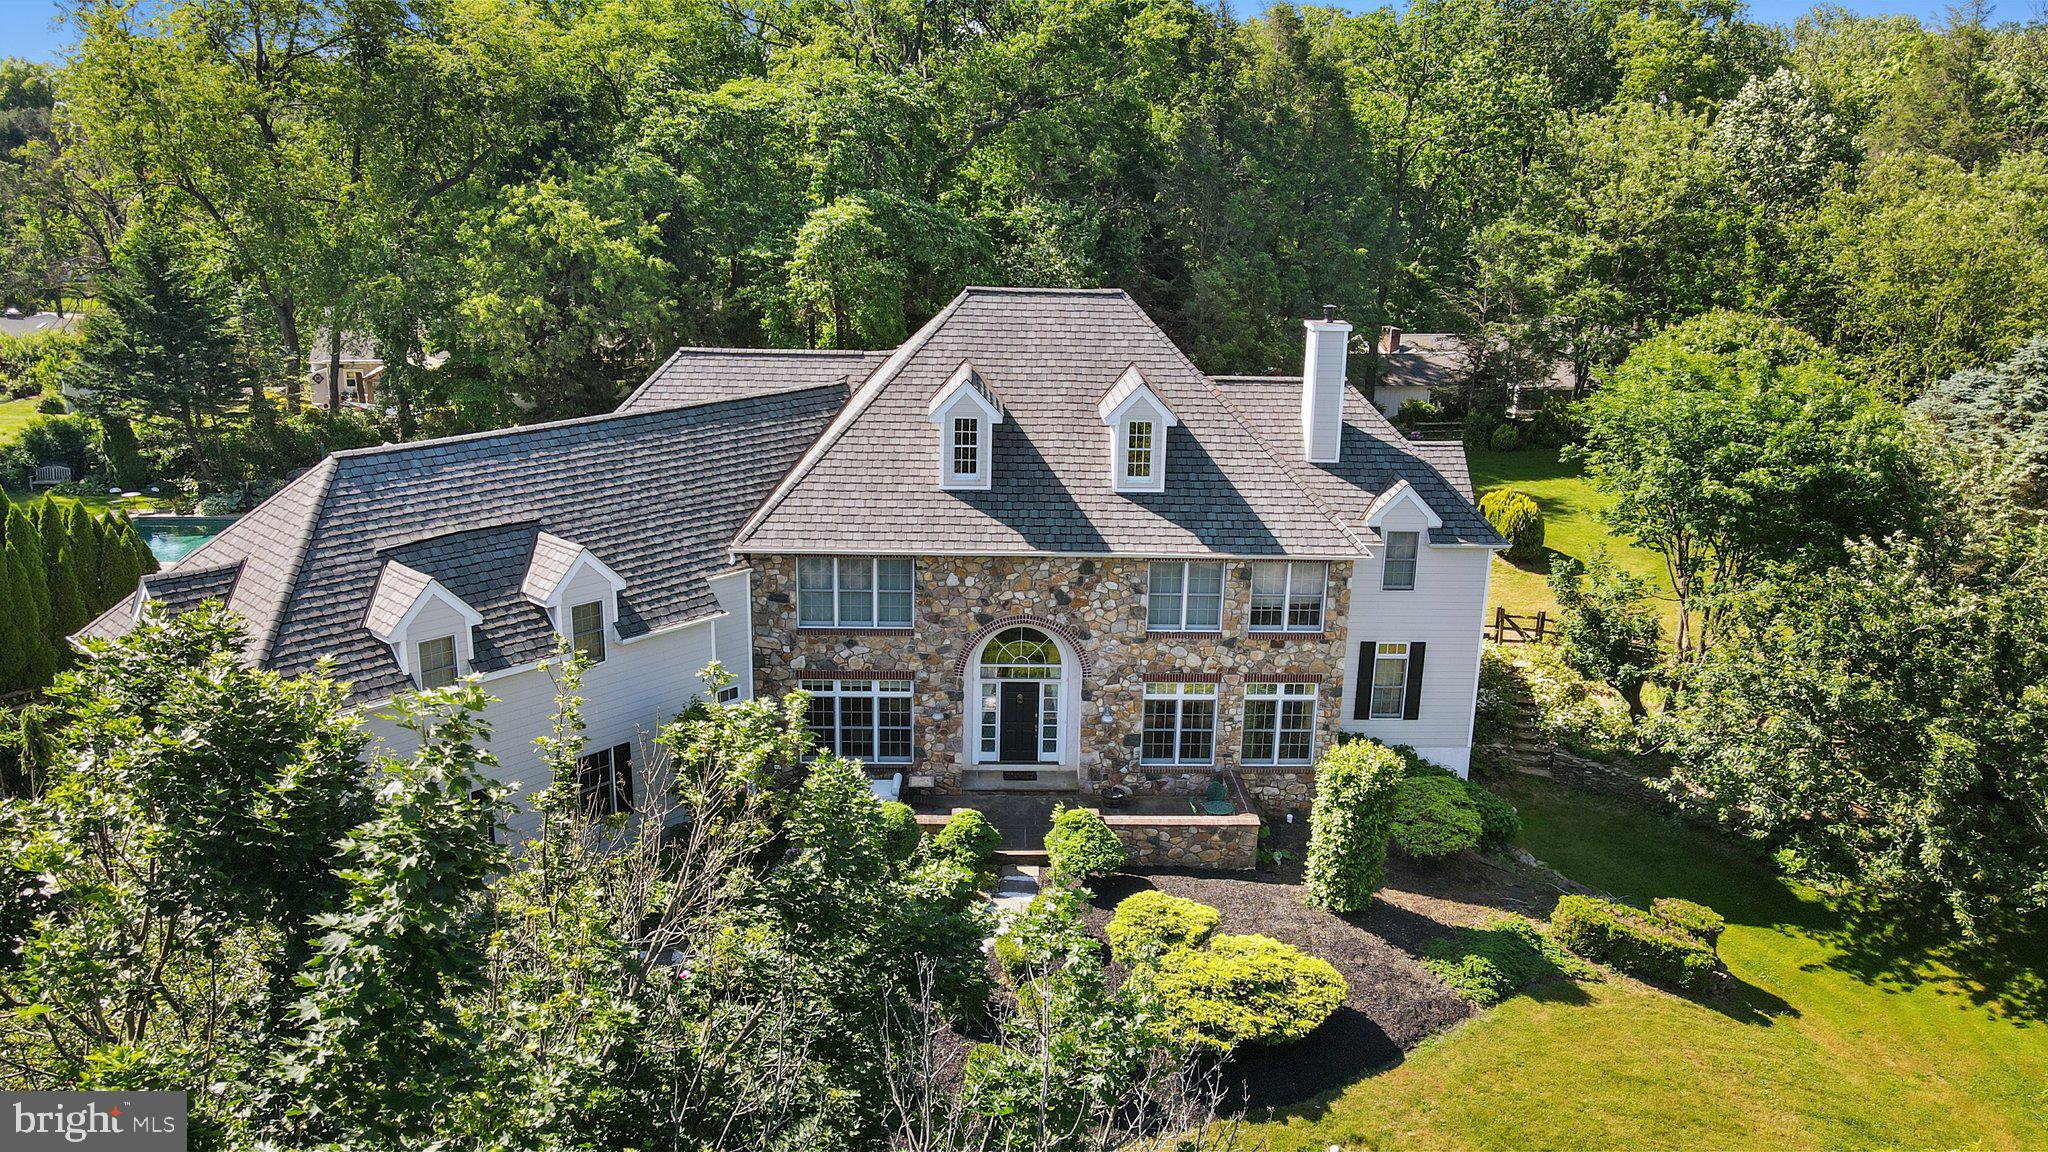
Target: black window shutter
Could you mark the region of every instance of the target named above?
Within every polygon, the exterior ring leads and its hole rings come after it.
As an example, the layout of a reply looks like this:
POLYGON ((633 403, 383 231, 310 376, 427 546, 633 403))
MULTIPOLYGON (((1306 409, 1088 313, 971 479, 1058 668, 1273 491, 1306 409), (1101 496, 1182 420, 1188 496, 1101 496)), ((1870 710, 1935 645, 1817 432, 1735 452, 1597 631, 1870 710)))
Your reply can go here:
POLYGON ((621 811, 632 810, 636 808, 632 760, 632 748, 630 743, 616 745, 613 750, 613 761, 617 779, 618 796, 621 803, 621 811))
POLYGON ((1422 642, 1412 642, 1409 647, 1409 662, 1403 716, 1406 720, 1419 719, 1426 644, 1422 642))
POLYGON ((1353 718, 1357 720, 1370 720, 1372 690, 1375 668, 1376 642, 1366 641, 1359 645, 1358 671, 1355 677, 1355 690, 1353 718))

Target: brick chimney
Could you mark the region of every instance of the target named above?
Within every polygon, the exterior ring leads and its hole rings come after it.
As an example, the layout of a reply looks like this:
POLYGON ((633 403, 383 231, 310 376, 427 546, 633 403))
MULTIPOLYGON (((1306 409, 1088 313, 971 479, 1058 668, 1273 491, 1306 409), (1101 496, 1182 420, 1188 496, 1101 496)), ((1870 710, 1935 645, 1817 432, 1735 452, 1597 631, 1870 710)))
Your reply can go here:
POLYGON ((1399 351, 1401 339, 1403 333, 1399 327, 1388 325, 1381 328, 1380 338, 1378 351, 1382 354, 1391 354, 1399 351))
POLYGON ((1322 318, 1303 321, 1306 331, 1305 361, 1302 376, 1302 423, 1306 460, 1312 463, 1336 463, 1340 456, 1346 363, 1351 323, 1335 318, 1335 305, 1324 305, 1322 318))

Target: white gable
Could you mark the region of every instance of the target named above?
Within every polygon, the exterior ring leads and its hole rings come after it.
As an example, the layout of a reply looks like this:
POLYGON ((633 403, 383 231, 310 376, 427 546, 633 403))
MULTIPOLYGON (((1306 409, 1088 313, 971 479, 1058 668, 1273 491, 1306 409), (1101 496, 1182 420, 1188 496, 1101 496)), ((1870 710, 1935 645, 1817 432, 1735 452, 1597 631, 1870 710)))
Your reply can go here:
POLYGON ((1418 510, 1430 529, 1442 528, 1444 522, 1442 518, 1404 478, 1397 480, 1374 500, 1368 509, 1365 519, 1366 525, 1377 529, 1396 508, 1410 507, 1418 510))

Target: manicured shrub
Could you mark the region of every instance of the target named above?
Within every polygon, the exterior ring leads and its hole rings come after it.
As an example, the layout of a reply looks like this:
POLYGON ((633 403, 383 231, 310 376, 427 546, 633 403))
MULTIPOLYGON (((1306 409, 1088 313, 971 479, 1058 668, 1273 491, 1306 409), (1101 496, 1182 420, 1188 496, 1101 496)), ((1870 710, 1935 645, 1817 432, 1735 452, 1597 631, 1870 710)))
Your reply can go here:
POLYGON ((1521 436, 1517 427, 1510 423, 1504 423, 1492 431, 1489 437, 1488 444, 1493 452, 1511 452, 1521 448, 1521 436))
POLYGON ((1126 965, 1155 958, 1174 949, 1200 946, 1208 940, 1220 921, 1220 913, 1214 908, 1196 901, 1155 890, 1145 890, 1129 896, 1118 904, 1105 929, 1113 958, 1126 965))
POLYGON ((1442 407, 1428 400, 1419 398, 1412 398, 1403 402, 1390 421, 1398 428, 1405 430, 1411 430, 1420 424, 1441 422, 1445 415, 1442 407))
POLYGON ((1123 865, 1127 857, 1126 850, 1102 817, 1094 811, 1086 808, 1067 808, 1062 805, 1055 808, 1051 827, 1044 839, 1048 862, 1055 875, 1067 880, 1082 881, 1108 875, 1123 865))
POLYGON ((1552 447, 1560 447, 1577 442, 1583 438, 1584 426, 1578 403, 1553 396, 1544 402, 1530 423, 1525 441, 1552 447))
POLYGON ((1517 810, 1504 799, 1481 785, 1466 780, 1465 787, 1468 799, 1472 802, 1480 821, 1481 830, 1479 847, 1489 851, 1498 851, 1506 847, 1519 836, 1522 825, 1517 810))
POLYGON ((1152 982, 1170 1029, 1184 1041, 1219 1052, 1240 1044, 1281 1044, 1299 1040, 1308 1035, 1342 1004, 1349 989, 1343 977, 1328 963, 1272 938, 1253 935, 1217 935, 1208 948, 1174 950, 1162 957, 1152 982))
POLYGON ((1688 900, 1667 897, 1654 900, 1652 906, 1653 913, 1665 922, 1698 938, 1710 946, 1716 946, 1727 922, 1719 913, 1707 906, 1688 900))
POLYGON ((1704 940, 1648 911, 1579 894, 1562 896, 1551 916, 1552 935, 1557 941, 1582 956, 1605 963, 1638 976, 1690 988, 1702 987, 1709 982, 1717 964, 1714 949, 1704 940))
POLYGON ((1561 976, 1588 979, 1596 977, 1596 971, 1543 934, 1538 926, 1519 916, 1496 917, 1481 928, 1461 928, 1450 936, 1429 942, 1423 949, 1423 965, 1454 990, 1480 1006, 1491 1006, 1535 982, 1561 976))
POLYGON ((915 853, 921 838, 921 830, 914 810, 907 804, 897 801, 882 804, 882 837, 884 853, 891 862, 900 863, 908 859, 915 853))
POLYGON ((933 851, 938 855, 959 863, 975 874, 984 874, 991 870, 994 854, 1000 843, 1000 832, 981 812, 971 809, 964 809, 954 814, 933 838, 933 851))
POLYGON ((1482 822, 1478 811, 1469 796, 1463 781, 1450 777, 1423 776, 1404 779, 1397 789, 1391 835, 1392 843, 1408 856, 1421 860, 1438 860, 1477 847, 1482 836, 1482 822))
POLYGON ((1396 792, 1404 777, 1402 758, 1384 746, 1368 741, 1349 741, 1329 750, 1318 765, 1303 885, 1308 903, 1339 913, 1365 909, 1382 880, 1386 846, 1393 818, 1396 792))
POLYGON ((1526 494, 1512 488, 1498 488, 1486 492, 1479 501, 1479 512, 1496 531, 1510 542, 1506 557, 1517 562, 1531 562, 1541 557, 1544 549, 1545 528, 1543 514, 1535 501, 1526 494))

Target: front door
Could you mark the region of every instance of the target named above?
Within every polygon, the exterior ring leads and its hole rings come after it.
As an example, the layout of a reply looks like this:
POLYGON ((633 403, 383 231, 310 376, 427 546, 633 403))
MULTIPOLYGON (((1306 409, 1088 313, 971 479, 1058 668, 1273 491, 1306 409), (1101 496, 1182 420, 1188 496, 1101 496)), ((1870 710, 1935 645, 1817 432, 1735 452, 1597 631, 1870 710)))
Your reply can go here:
POLYGON ((1035 681, 1003 681, 1000 687, 999 756, 1003 763, 1036 763, 1039 759, 1040 683, 1035 681))

